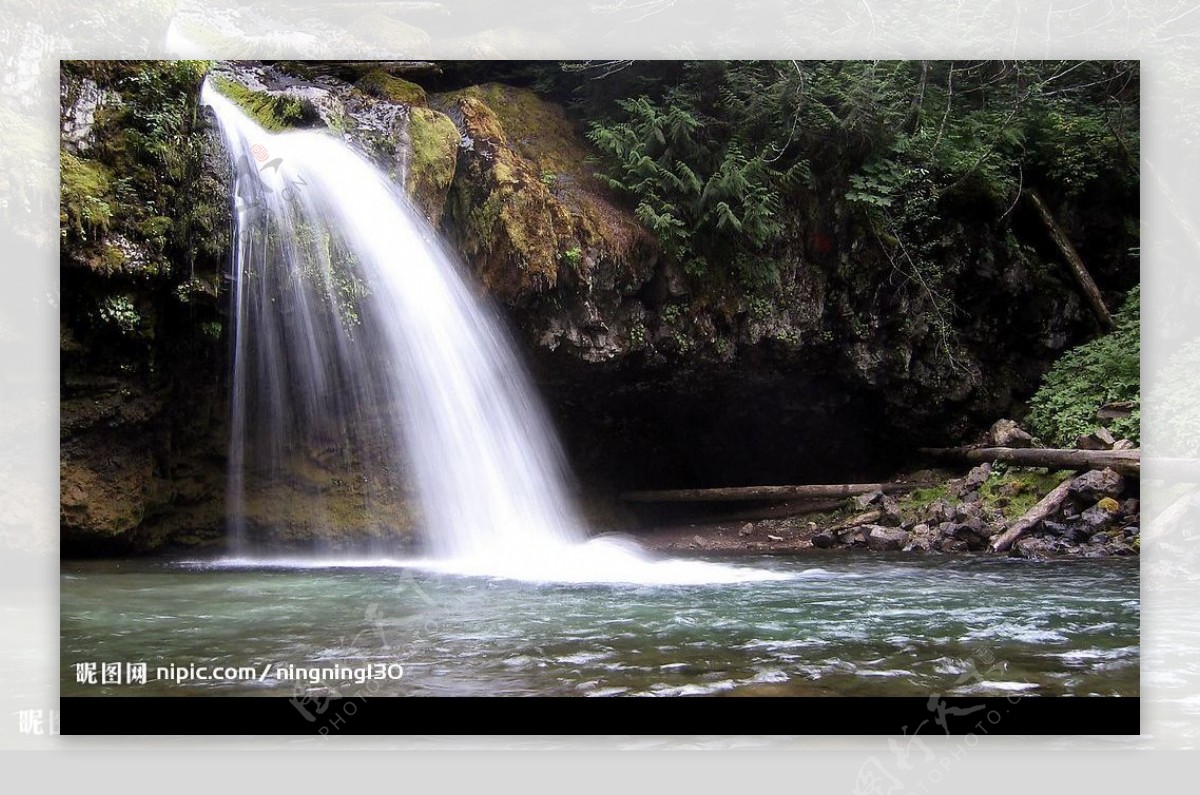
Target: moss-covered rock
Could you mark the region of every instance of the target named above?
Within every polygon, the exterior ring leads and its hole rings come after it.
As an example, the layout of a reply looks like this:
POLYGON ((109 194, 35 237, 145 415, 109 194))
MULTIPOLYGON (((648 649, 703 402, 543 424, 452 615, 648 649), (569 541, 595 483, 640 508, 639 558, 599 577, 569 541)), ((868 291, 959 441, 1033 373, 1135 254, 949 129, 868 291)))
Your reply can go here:
POLYGON ((423 88, 406 80, 391 75, 383 69, 375 69, 362 76, 356 84, 359 89, 372 96, 392 102, 418 106, 426 105, 426 93, 423 88))
POLYGON ((65 236, 69 231, 81 237, 106 233, 113 215, 112 174, 103 164, 93 160, 86 160, 63 151, 60 156, 60 231, 65 236))
POLYGON ((627 292, 638 288, 654 272, 654 243, 629 212, 616 205, 587 169, 588 149, 560 108, 524 89, 488 84, 433 98, 432 105, 445 108, 459 126, 464 144, 447 208, 449 228, 463 254, 491 292, 510 306, 531 307, 556 288, 558 303, 573 306, 581 324, 597 314, 595 307, 586 306, 593 291, 611 301, 613 310, 627 292))
POLYGON ((302 99, 285 94, 254 90, 239 82, 226 78, 215 76, 211 79, 214 87, 237 104, 263 128, 275 132, 304 126, 312 120, 314 113, 302 99))
POLYGON ((456 170, 459 133, 453 122, 445 114, 422 107, 411 107, 409 112, 408 131, 411 155, 406 178, 406 188, 409 194, 430 220, 436 225, 440 220, 456 170))
POLYGON ((222 524, 225 340, 211 329, 223 329, 217 286, 228 255, 229 206, 226 155, 199 107, 199 91, 208 63, 163 61, 115 62, 77 61, 63 63, 61 173, 61 519, 64 551, 135 550, 170 541, 176 531, 211 538, 222 524))

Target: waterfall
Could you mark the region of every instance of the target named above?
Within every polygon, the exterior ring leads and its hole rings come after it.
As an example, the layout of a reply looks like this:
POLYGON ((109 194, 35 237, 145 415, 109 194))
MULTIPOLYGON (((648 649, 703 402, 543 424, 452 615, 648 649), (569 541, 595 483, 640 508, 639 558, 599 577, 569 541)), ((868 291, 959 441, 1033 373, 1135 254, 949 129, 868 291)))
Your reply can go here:
MULTIPOLYGON (((431 557, 423 565, 460 572, 542 579, 641 581, 759 579, 754 570, 695 562, 651 562, 629 542, 586 541, 587 534, 568 493, 568 467, 543 409, 505 331, 428 224, 414 212, 402 190, 339 138, 315 131, 268 133, 206 82, 202 100, 213 109, 235 167, 235 216, 233 292, 233 366, 229 490, 231 542, 236 555, 258 554, 246 530, 250 479, 287 479, 287 473, 335 460, 355 479, 349 488, 362 504, 356 519, 385 539, 388 529, 377 508, 414 483, 431 557)), ((268 510, 296 510, 286 491, 268 510)), ((333 521, 318 512, 313 522, 333 521)))

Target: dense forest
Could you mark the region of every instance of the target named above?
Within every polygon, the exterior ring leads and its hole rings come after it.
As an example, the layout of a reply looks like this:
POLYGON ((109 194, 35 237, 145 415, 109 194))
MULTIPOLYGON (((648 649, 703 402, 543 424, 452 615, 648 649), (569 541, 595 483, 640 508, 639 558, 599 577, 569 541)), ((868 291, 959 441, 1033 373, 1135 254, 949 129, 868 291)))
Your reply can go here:
POLYGON ((78 551, 209 543, 221 537, 228 404, 231 167, 198 92, 206 77, 268 129, 318 128, 348 141, 394 176, 500 307, 548 404, 586 498, 605 505, 619 490, 878 480, 917 467, 916 448, 973 443, 1000 419, 1014 419, 1045 446, 1069 447, 1088 433, 1139 442, 1139 65, 1123 61, 685 61, 361 63, 332 62, 64 62, 62 74, 63 538, 78 551))

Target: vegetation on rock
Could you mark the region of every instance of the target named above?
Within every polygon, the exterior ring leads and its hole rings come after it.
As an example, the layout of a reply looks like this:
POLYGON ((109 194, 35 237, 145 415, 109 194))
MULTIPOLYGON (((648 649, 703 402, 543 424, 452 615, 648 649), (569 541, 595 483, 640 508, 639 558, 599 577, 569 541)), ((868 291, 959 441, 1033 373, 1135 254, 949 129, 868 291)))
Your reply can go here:
POLYGON ((375 69, 362 76, 356 84, 359 89, 377 98, 387 100, 391 102, 420 106, 426 104, 426 94, 423 88, 406 80, 392 76, 382 69, 375 69))
POLYGON ((1042 385, 1031 401, 1032 410, 1027 419, 1030 428, 1047 443, 1054 446, 1069 447, 1078 436, 1089 433, 1104 422, 1096 415, 1105 404, 1120 403, 1127 407, 1129 415, 1113 419, 1107 427, 1116 438, 1140 442, 1140 289, 1135 287, 1115 317, 1116 327, 1113 331, 1070 350, 1059 359, 1045 377, 1042 385))
POLYGON ((217 89, 236 103, 264 129, 276 132, 301 126, 311 116, 302 99, 286 95, 253 90, 238 82, 225 78, 215 76, 211 79, 217 89))
MULTIPOLYGON (((836 466, 888 468, 911 445, 959 441, 1034 397, 1028 425, 1048 444, 1067 444, 1100 424, 1095 411, 1112 402, 1133 406, 1129 416, 1104 421, 1116 436, 1138 440, 1137 247, 1139 66, 1133 62, 713 61, 701 62, 530 63, 452 68, 419 86, 379 70, 355 71, 349 81, 286 61, 238 68, 272 73, 278 82, 214 78, 219 88, 271 131, 311 125, 318 115, 398 174, 405 117, 410 145, 406 188, 505 309, 536 360, 544 391, 589 482, 788 482, 836 466), (1080 253, 1111 307, 1129 295, 1114 333, 1087 342, 1096 329, 1044 226, 1020 198, 1035 187, 1080 253)), ((228 200, 224 156, 197 103, 207 61, 63 63, 62 201, 64 432, 64 528, 182 533, 194 507, 198 527, 220 516, 200 505, 219 493, 223 386, 228 200), (89 102, 96 106, 90 130, 76 124, 89 102)), ((977 488, 982 509, 1009 518, 1054 485, 1059 474, 997 470, 977 488)), ((341 277, 335 287, 348 307, 370 287, 341 277)), ((902 505, 920 511, 948 495, 913 493, 902 505)), ((314 251, 342 262, 338 241, 316 241, 314 251)))
POLYGON ((442 113, 421 107, 410 107, 408 129, 411 149, 411 156, 406 187, 410 195, 435 223, 440 220, 448 192, 455 174, 459 141, 458 131, 453 122, 442 113))
POLYGON ((556 287, 564 273, 576 284, 594 281, 636 283, 649 275, 646 264, 632 255, 648 242, 648 235, 617 210, 586 168, 587 151, 563 111, 526 90, 490 84, 436 97, 435 105, 445 108, 461 121, 463 139, 468 148, 459 163, 447 208, 450 232, 491 291, 508 304, 525 305, 556 287))

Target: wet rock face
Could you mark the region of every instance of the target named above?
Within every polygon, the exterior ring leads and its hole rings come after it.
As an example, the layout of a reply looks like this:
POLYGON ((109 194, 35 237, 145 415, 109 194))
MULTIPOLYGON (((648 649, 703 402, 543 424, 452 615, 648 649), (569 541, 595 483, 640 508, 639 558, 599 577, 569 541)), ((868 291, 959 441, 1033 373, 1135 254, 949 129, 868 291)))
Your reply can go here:
POLYGON ((78 153, 86 151, 93 146, 95 118, 97 110, 113 101, 115 93, 102 88, 93 80, 88 77, 76 80, 64 80, 60 88, 60 100, 62 104, 61 120, 61 140, 63 148, 73 153, 78 153))
POLYGON ((227 155, 197 104, 201 72, 184 62, 77 62, 63 65, 61 87, 62 212, 60 350, 60 521, 64 554, 142 551, 186 536, 194 544, 212 542, 223 533, 225 320, 222 307, 220 274, 228 254, 229 202, 227 155), (151 104, 138 70, 169 95, 151 104), (159 126, 146 133, 144 120, 153 117, 159 126))
MULTIPOLYGON (((429 65, 399 65, 382 75, 353 65, 221 62, 211 72, 240 86, 241 97, 273 128, 305 127, 342 137, 401 184, 495 301, 521 346, 581 483, 591 489, 846 481, 888 477, 911 446, 948 443, 1006 413, 1031 391, 1053 357, 1092 328, 1080 299, 1034 257, 998 246, 989 227, 961 218, 950 225, 943 260, 954 315, 952 334, 932 324, 919 298, 896 287, 894 266, 854 221, 839 193, 798 192, 787 208, 789 229, 777 285, 751 289, 732 281, 693 279, 680 263, 665 259, 628 204, 596 180, 581 123, 530 90, 485 83, 441 93, 419 87, 429 65)), ((217 539, 223 531, 228 304, 228 160, 202 109, 196 127, 178 130, 194 146, 180 179, 136 184, 137 202, 171 209, 157 218, 137 218, 126 206, 64 201, 72 236, 63 243, 63 525, 66 538, 130 538, 137 545, 217 539)), ((65 173, 78 190, 115 200, 116 175, 166 173, 160 164, 128 162, 118 141, 123 115, 141 103, 113 73, 65 72, 61 118, 65 173)), ((937 533, 973 491, 966 488, 908 542, 921 548, 979 542, 937 533)), ((1089 491, 1080 515, 1114 489, 1101 484, 1089 491)), ((179 94, 195 109, 194 85, 179 94)), ((1004 445, 1023 445, 1019 432, 1004 445)))
MULTIPOLYGON (((365 72, 357 67, 281 64, 222 64, 216 68, 253 90, 301 101, 303 123, 323 126, 366 152, 406 187, 426 216, 436 223, 510 321, 582 479, 589 484, 672 485, 790 482, 813 476, 856 478, 887 470, 906 447, 954 442, 972 425, 999 415, 1032 389, 1051 359, 1089 327, 1081 303, 1071 291, 1041 288, 1042 273, 1018 253, 998 250, 988 228, 955 221, 944 269, 958 275, 950 288, 959 311, 952 334, 930 322, 918 295, 887 288, 895 268, 855 223, 838 195, 797 195, 787 211, 794 228, 776 286, 749 289, 733 280, 697 280, 659 254, 654 238, 637 221, 628 200, 597 181, 582 123, 529 90, 488 82, 444 92, 421 90, 421 69, 365 72)), ((1029 444, 1017 427, 1005 445, 1029 444)))

